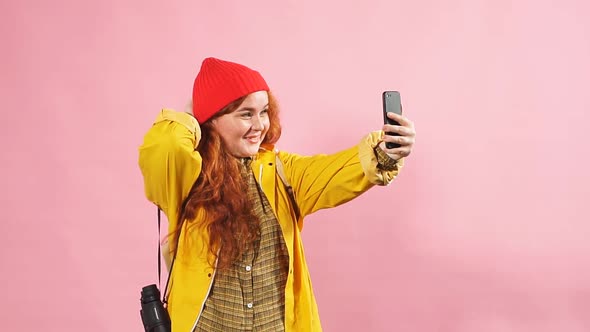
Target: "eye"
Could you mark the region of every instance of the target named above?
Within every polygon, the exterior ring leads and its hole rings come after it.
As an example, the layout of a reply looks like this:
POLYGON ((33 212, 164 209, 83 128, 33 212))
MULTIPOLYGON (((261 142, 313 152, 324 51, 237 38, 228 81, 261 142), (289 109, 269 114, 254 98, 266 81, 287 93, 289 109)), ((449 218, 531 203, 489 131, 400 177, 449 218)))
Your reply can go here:
POLYGON ((240 117, 245 118, 251 118, 252 116, 252 112, 246 111, 248 112, 242 112, 240 115, 240 117))
POLYGON ((264 109, 265 110, 261 111, 261 114, 266 115, 268 114, 269 110, 268 109, 264 109))

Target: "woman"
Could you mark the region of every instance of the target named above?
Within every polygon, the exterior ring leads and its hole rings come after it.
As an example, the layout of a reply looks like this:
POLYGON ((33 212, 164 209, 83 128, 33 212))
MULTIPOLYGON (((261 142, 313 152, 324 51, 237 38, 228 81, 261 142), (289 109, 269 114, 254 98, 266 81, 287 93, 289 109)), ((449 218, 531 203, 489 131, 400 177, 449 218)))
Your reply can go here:
POLYGON ((391 115, 401 126, 385 125, 382 131, 369 134, 356 146, 331 155, 302 156, 273 149, 281 134, 276 101, 260 73, 240 64, 207 57, 203 62, 194 84, 192 114, 163 109, 145 137, 139 153, 139 164, 144 177, 146 197, 165 212, 169 221, 170 254, 173 258, 168 304, 173 331, 322 331, 300 236, 304 218, 316 210, 337 206, 358 196, 375 185, 387 185, 394 179, 413 146, 415 134, 413 125, 406 117, 391 115), (402 145, 395 149, 386 149, 384 142, 394 142, 402 145), (401 136, 387 136, 382 132, 394 132, 401 136))

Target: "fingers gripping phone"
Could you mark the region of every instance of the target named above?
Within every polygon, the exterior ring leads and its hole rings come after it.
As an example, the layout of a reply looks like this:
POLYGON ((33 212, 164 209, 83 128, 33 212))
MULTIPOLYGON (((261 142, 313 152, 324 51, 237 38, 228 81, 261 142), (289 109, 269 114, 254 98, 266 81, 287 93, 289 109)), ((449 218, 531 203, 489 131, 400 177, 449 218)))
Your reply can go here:
MULTIPOLYGON (((384 124, 399 125, 399 123, 387 117, 387 113, 392 112, 400 115, 402 114, 401 105, 401 97, 399 91, 384 91, 382 96, 383 102, 383 110, 384 124)), ((390 142, 386 142, 386 148, 391 149, 400 147, 400 145, 395 143, 390 142)), ((384 134, 394 136, 399 136, 399 134, 391 132, 387 132, 384 134)))

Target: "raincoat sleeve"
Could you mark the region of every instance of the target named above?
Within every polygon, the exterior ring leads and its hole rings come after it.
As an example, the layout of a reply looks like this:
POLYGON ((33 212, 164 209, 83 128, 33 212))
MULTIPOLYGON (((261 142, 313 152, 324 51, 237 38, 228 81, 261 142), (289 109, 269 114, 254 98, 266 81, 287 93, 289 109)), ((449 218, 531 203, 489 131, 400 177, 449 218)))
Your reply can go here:
POLYGON ((403 166, 403 159, 398 160, 394 167, 389 167, 387 170, 380 166, 375 149, 382 136, 382 132, 373 132, 362 139, 357 146, 332 154, 324 154, 312 156, 304 156, 280 151, 279 156, 284 164, 286 175, 291 183, 302 218, 318 210, 337 206, 357 197, 375 185, 388 185, 394 180, 403 166))
POLYGON ((167 216, 170 230, 176 229, 181 205, 183 201, 188 195, 200 173, 202 165, 202 159, 196 148, 201 135, 198 123, 194 117, 187 113, 164 109, 158 115, 153 125, 145 135, 143 143, 139 149, 139 165, 144 181, 144 188, 147 199, 157 205, 167 216))

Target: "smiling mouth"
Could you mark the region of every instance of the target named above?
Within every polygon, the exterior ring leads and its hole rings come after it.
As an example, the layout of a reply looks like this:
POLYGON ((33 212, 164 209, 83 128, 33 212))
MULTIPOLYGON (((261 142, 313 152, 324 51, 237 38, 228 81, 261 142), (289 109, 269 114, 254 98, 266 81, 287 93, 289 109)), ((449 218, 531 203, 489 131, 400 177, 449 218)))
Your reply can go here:
POLYGON ((261 136, 253 136, 251 137, 245 137, 246 140, 251 143, 256 144, 254 143, 259 143, 261 138, 261 136))

